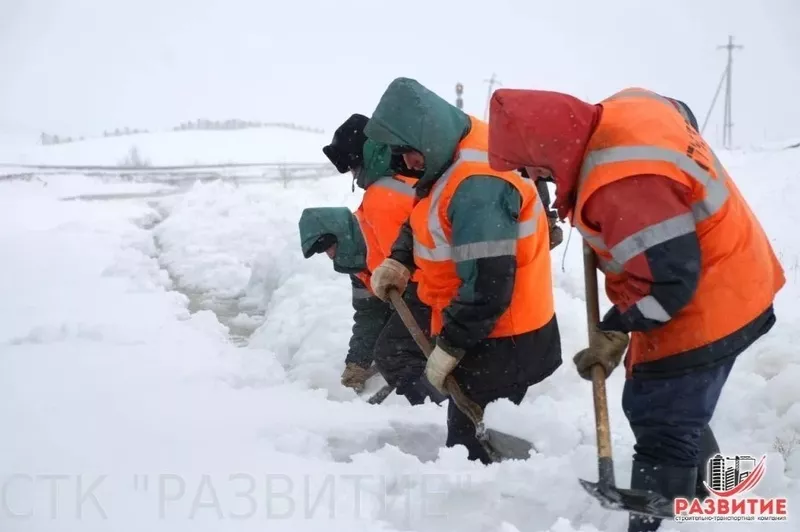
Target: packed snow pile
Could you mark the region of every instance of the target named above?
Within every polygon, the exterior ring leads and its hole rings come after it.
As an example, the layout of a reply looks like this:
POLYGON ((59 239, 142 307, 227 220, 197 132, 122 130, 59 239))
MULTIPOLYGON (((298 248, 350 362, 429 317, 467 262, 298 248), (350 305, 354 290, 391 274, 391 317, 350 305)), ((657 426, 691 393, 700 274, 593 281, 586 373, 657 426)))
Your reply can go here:
MULTIPOLYGON (((581 242, 576 232, 553 252, 553 276, 565 362, 552 378, 530 389, 521 407, 501 400, 487 409, 489 425, 532 439, 539 452, 526 461, 484 466, 467 461, 465 449, 444 447, 446 409, 430 404, 412 407, 394 394, 381 405, 368 405, 364 397, 381 385, 377 376, 363 398, 338 383, 350 334, 352 311, 348 278, 333 272, 327 256, 303 259, 296 225, 302 208, 314 206, 358 206, 359 194, 351 192, 348 175, 312 181, 239 186, 220 182, 201 184, 165 197, 143 184, 109 185, 87 178, 63 176, 0 183, 0 239, 4 252, 1 268, 0 379, 0 481, 3 491, 0 531, 217 531, 260 530, 311 531, 608 532, 626 530, 626 514, 604 510, 579 487, 578 478, 597 479, 591 385, 577 376, 570 357, 586 343, 581 242), (67 197, 109 191, 117 196, 106 201, 60 200, 67 197), (141 190, 142 197, 122 196, 141 190)), ((800 149, 771 152, 721 154, 732 175, 767 231, 786 270, 787 284, 775 302, 778 321, 772 332, 738 359, 712 424, 724 452, 767 456, 767 474, 755 490, 758 495, 789 497, 790 522, 771 524, 777 530, 796 530, 793 502, 800 501, 800 386, 800 243, 793 231, 800 223, 800 149)), ((633 437, 619 405, 624 375, 617 370, 607 382, 617 475, 620 486, 628 485, 633 437)), ((732 523, 667 523, 662 530, 731 531, 732 523)), ((154 144, 148 156, 184 157, 154 144)), ((736 523, 737 531, 760 531, 763 523, 736 523)), ((317 137, 313 149, 297 153, 321 153, 317 137)))
POLYGON ((34 144, 28 138, 26 144, 20 140, 0 146, 0 164, 56 165, 143 166, 168 166, 243 163, 323 163, 327 161, 320 148, 329 137, 313 132, 275 127, 235 130, 203 130, 158 132, 112 137, 90 139, 61 144, 47 145, 34 144))

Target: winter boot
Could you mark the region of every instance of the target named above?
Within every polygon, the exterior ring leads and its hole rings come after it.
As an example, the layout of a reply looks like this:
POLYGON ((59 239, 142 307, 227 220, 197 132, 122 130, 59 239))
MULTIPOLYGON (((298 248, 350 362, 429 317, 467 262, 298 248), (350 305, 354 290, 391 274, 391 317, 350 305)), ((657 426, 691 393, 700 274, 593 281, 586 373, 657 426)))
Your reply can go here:
POLYGON ((375 373, 368 368, 366 368, 354 363, 347 363, 341 377, 341 384, 346 387, 352 388, 357 392, 363 391, 367 379, 375 373))
MULTIPOLYGON (((641 462, 634 461, 631 476, 631 489, 646 490, 661 494, 669 499, 681 496, 691 498, 694 494, 697 478, 697 467, 685 468, 669 466, 656 466, 641 462)), ((630 514, 628 532, 653 532, 659 529, 661 523, 661 519, 630 514)))
POLYGON ((695 494, 696 497, 702 500, 710 496, 703 483, 704 480, 708 482, 707 474, 708 472, 708 462, 712 457, 720 452, 720 448, 710 427, 707 425, 702 433, 699 446, 700 448, 700 459, 697 477, 697 484, 695 494))

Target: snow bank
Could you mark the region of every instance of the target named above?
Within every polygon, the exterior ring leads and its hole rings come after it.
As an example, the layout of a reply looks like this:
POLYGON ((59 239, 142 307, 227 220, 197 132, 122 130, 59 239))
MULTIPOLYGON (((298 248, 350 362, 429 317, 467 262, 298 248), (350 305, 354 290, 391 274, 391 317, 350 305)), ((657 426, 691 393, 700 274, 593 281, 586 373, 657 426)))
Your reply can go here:
MULTIPOLYGON (((15 437, 0 439, 0 475, 8 488, 8 506, 17 513, 37 510, 31 518, 16 517, 0 508, 2 530, 263 530, 396 530, 480 532, 609 532, 625 529, 626 515, 603 510, 579 488, 577 478, 596 479, 591 386, 574 373, 570 356, 586 342, 580 239, 576 234, 553 252, 556 298, 565 362, 552 378, 530 390, 519 408, 501 400, 487 408, 488 424, 531 439, 540 451, 528 461, 483 466, 468 462, 464 449, 443 449, 445 410, 432 404, 412 408, 396 396, 373 408, 338 383, 350 330, 352 312, 347 277, 334 273, 326 256, 302 259, 296 227, 301 208, 322 205, 358 205, 344 175, 312 183, 237 186, 220 183, 197 185, 180 196, 107 202, 55 201, 71 193, 64 181, 58 190, 37 183, 0 183, 0 237, 8 258, 0 266, 3 299, 0 332, 0 424, 15 437), (256 329, 245 348, 235 348, 220 320, 208 311, 189 312, 193 299, 236 301, 239 320, 256 329), (108 517, 104 520, 91 500, 83 500, 84 517, 76 519, 74 498, 80 473, 83 493, 100 474, 110 475, 95 493, 108 517), (50 481, 45 477, 13 476, 63 474, 61 515, 50 520, 50 481)), ((725 453, 768 454, 768 473, 756 490, 759 495, 800 497, 800 400, 795 383, 800 377, 798 350, 800 241, 793 235, 800 213, 791 201, 800 196, 800 150, 725 155, 729 169, 768 231, 787 271, 787 284, 776 303, 778 321, 772 333, 739 358, 712 423, 725 453)), ((617 371, 607 382, 617 478, 627 486, 633 438, 620 407, 623 372, 617 371)), ((669 523, 663 530, 698 530, 700 525, 669 523)), ((761 530, 761 523, 737 523, 740 531, 761 530)), ((726 531, 730 524, 702 524, 704 530, 726 531)), ((792 523, 772 525, 779 530, 794 530, 792 523)))
POLYGON ((340 302, 349 302, 350 286, 347 278, 333 272, 327 259, 319 256, 305 261, 301 253, 297 225, 302 210, 310 205, 357 206, 358 197, 351 193, 347 177, 337 175, 317 182, 298 182, 285 187, 278 185, 238 187, 220 182, 196 186, 184 196, 159 203, 171 215, 155 229, 155 238, 163 249, 162 261, 185 289, 219 299, 240 298, 239 306, 255 326, 266 323, 250 338, 252 374, 246 378, 256 381, 265 378, 262 352, 267 349, 294 377, 305 381, 309 387, 323 387, 340 394, 347 391, 339 385, 341 357, 333 353, 346 353, 348 337, 341 332, 348 330, 353 311, 342 311, 340 302))
MULTIPOLYGON (((538 504, 535 521, 544 531, 550 522, 555 529, 565 529, 555 521, 562 516, 574 523, 602 523, 601 531, 623 525, 625 516, 603 512, 576 488, 575 478, 596 478, 592 401, 589 384, 577 377, 568 358, 586 343, 580 239, 575 233, 571 242, 553 252, 555 291, 566 364, 549 380, 531 389, 520 408, 502 400, 487 408, 487 419, 495 427, 533 440, 542 455, 533 472, 512 468, 519 482, 504 476, 504 489, 524 499, 527 506, 538 504), (562 503, 553 500, 554 495, 564 497, 562 503)), ((793 153, 763 154, 773 165, 770 171, 761 153, 748 156, 729 155, 731 172, 770 232, 791 280, 776 304, 780 319, 775 331, 740 359, 713 424, 726 452, 770 453, 771 474, 759 486, 760 494, 773 495, 796 489, 798 453, 791 449, 784 456, 774 451, 798 433, 797 414, 792 408, 797 399, 790 384, 800 358, 791 348, 798 320, 796 305, 798 286, 791 267, 799 247, 782 227, 783 213, 794 212, 788 202, 799 193, 793 174, 796 160, 793 153), (785 189, 779 194, 787 204, 776 203, 773 190, 762 186, 761 175, 772 172, 785 189)), ((300 255, 296 232, 297 215, 304 206, 342 204, 352 207, 358 202, 342 196, 335 179, 335 192, 329 192, 327 183, 302 192, 297 200, 273 187, 279 199, 269 204, 266 191, 253 215, 269 222, 276 240, 285 240, 286 245, 270 245, 281 251, 261 255, 252 266, 250 286, 265 295, 269 302, 260 301, 265 313, 264 322, 252 337, 249 350, 273 354, 292 380, 311 387, 325 388, 334 400, 348 393, 337 384, 348 337, 351 311, 346 277, 334 274, 324 256, 306 261, 300 255), (280 204, 280 213, 273 211, 280 204)), ((620 407, 623 372, 615 372, 608 386, 618 479, 625 484, 629 475, 633 438, 620 407)), ((226 209, 233 197, 217 192, 212 203, 226 209)), ((173 218, 196 210, 174 208, 173 218)), ((253 192, 248 194, 246 212, 253 210, 253 192)), ((505 501, 505 512, 517 507, 505 501)), ((478 505, 481 511, 501 515, 478 505)), ((505 494, 490 499, 496 504, 505 494)), ((244 249, 252 255, 252 245, 244 249)), ((249 214, 236 219, 251 219, 249 214)))
POLYGON ((241 375, 239 353, 211 312, 188 313, 186 298, 170 290, 175 284, 162 265, 152 230, 144 229, 163 216, 142 202, 59 202, 42 183, 3 183, 0 210, 0 238, 9 260, 3 261, 0 282, 4 294, 0 327, 0 422, 8 436, 0 441, 0 473, 5 497, 0 519, 2 530, 219 530, 221 520, 248 514, 252 498, 254 514, 233 523, 235 530, 261 530, 267 518, 271 526, 287 530, 371 530, 378 507, 365 493, 359 506, 352 478, 364 478, 363 491, 390 482, 388 500, 419 492, 424 474, 416 457, 386 448, 386 459, 368 456, 348 462, 354 453, 389 442, 403 448, 406 435, 433 433, 420 409, 381 409, 360 401, 338 402, 285 378, 278 363, 271 365, 271 386, 248 386, 231 377, 241 375), (410 461, 410 466, 392 471, 386 461, 410 461), (377 475, 375 461, 392 475, 377 475), (305 500, 305 484, 318 499, 305 500), (50 499, 50 485, 57 482, 57 497, 50 499), (318 506, 315 514, 304 513, 305 505, 318 506), (90 493, 77 508, 74 500, 90 493), (339 512, 332 524, 329 509, 339 512))
POLYGON ((17 142, 0 147, 0 163, 9 164, 72 165, 121 165, 129 158, 131 149, 136 148, 142 160, 154 166, 207 164, 284 162, 323 163, 327 161, 320 148, 328 139, 327 135, 312 132, 279 128, 261 128, 230 131, 194 131, 162 132, 92 139, 70 143, 44 146, 17 142))
POLYGON ((47 187, 48 193, 65 200, 80 199, 101 199, 111 197, 129 195, 141 195, 179 191, 180 187, 157 183, 138 183, 124 182, 114 178, 101 179, 77 173, 65 173, 52 175, 45 177, 32 177, 31 180, 47 187))

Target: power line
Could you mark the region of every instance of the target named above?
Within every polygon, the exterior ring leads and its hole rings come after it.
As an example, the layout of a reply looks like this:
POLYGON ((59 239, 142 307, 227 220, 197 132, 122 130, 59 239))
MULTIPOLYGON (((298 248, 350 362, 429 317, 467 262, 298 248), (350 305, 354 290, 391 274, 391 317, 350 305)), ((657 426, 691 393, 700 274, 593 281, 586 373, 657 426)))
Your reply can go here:
POLYGON ((489 84, 484 117, 484 121, 488 120, 489 105, 493 89, 495 85, 502 86, 501 82, 496 79, 495 73, 493 73, 490 79, 483 81, 489 84))
POLYGON ((701 135, 703 134, 713 110, 724 83, 727 79, 728 69, 726 68, 722 75, 706 116, 700 131, 701 135))
POLYGON ((733 44, 733 36, 729 34, 729 39, 727 44, 718 46, 717 49, 726 49, 728 53, 726 72, 725 110, 724 113, 723 136, 723 145, 726 149, 730 149, 732 144, 732 130, 733 126, 732 119, 732 77, 733 51, 736 49, 743 49, 743 46, 733 44))

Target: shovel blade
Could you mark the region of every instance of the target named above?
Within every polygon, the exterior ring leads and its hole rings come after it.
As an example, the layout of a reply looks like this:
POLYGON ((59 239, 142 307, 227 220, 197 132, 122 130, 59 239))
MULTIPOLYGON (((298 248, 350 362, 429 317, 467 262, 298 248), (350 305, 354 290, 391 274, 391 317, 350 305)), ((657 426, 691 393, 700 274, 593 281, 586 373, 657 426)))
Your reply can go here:
POLYGON ((482 426, 477 429, 476 436, 488 453, 493 462, 498 462, 509 459, 522 460, 527 460, 531 455, 536 450, 532 443, 518 437, 492 429, 487 429, 482 426))
POLYGON ((395 388, 388 384, 386 384, 367 400, 368 404, 380 404, 393 392, 395 388))
POLYGON ((650 491, 625 489, 610 485, 597 483, 579 479, 580 483, 588 493, 597 499, 604 508, 614 510, 624 511, 643 516, 664 519, 672 519, 674 515, 673 510, 673 503, 662 495, 650 491))

